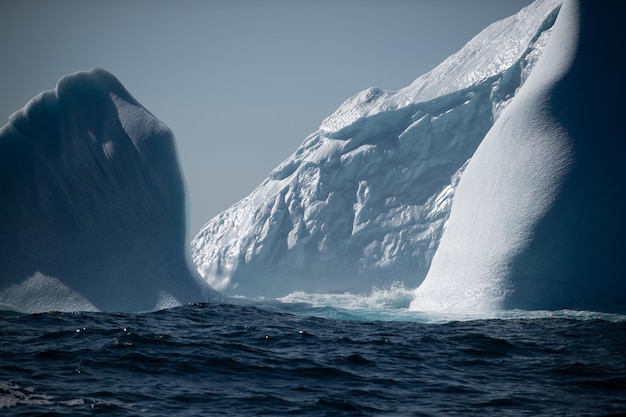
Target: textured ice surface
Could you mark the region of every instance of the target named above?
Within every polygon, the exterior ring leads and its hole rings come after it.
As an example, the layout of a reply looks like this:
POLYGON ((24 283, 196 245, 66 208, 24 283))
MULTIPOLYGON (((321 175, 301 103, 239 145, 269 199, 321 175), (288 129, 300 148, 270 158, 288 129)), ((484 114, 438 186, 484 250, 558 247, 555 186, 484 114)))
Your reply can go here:
POLYGON ((253 193, 207 223, 192 242, 193 259, 203 277, 215 288, 229 294, 277 297, 296 291, 315 292, 369 292, 374 287, 390 287, 397 280, 412 288, 420 284, 427 272, 447 218, 455 188, 464 166, 493 124, 531 72, 548 39, 560 2, 547 0, 536 2, 516 15, 488 27, 458 52, 402 90, 390 91, 370 88, 349 99, 332 115, 323 121, 318 131, 311 134, 294 154, 273 171, 253 193))
POLYGON ((410 306, 414 310, 520 308, 605 308, 624 304, 626 300, 626 278, 623 265, 623 238, 626 234, 626 224, 621 195, 626 185, 624 170, 626 147, 621 121, 625 88, 623 77, 625 67, 621 55, 623 36, 617 36, 620 12, 615 8, 595 2, 566 1, 559 14, 549 41, 532 74, 482 142, 463 174, 456 192, 449 221, 424 283, 416 291, 416 297, 410 306))
POLYGON ((0 302, 4 307, 30 312, 53 310, 71 311, 90 310, 141 311, 214 298, 218 296, 188 266, 185 256, 185 226, 184 189, 172 132, 138 103, 110 73, 97 69, 62 77, 55 90, 43 92, 10 117, 10 122, 0 130, 0 302))

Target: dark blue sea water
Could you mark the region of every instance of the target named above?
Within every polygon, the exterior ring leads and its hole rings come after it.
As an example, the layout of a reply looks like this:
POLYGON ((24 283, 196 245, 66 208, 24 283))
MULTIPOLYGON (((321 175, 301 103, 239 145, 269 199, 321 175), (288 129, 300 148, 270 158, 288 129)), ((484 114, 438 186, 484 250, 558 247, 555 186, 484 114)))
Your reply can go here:
POLYGON ((430 317, 400 313, 394 320, 390 312, 369 312, 308 305, 304 303, 277 303, 226 305, 200 304, 141 314, 81 313, 55 313, 28 315, 0 314, 0 416, 72 415, 171 416, 225 415, 230 416, 438 416, 442 415, 511 416, 603 416, 626 415, 626 323, 622 316, 569 312, 534 314, 517 312, 481 319, 430 317))

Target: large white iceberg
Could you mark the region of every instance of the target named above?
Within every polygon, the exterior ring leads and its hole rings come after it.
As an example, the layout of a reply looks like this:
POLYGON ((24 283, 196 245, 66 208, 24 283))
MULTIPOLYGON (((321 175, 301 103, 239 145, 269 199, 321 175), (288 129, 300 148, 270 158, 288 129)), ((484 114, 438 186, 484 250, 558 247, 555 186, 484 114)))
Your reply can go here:
POLYGON ((408 287, 417 287, 426 275, 447 219, 457 183, 465 165, 487 133, 530 74, 548 39, 560 5, 558 0, 539 0, 515 15, 489 26, 458 52, 402 90, 392 92, 370 88, 349 99, 332 115, 250 195, 207 223, 192 242, 192 255, 199 272, 214 288, 233 295, 278 297, 294 291, 319 292, 368 292, 374 287, 387 287, 400 280, 408 287))
POLYGON ((622 193, 626 188, 624 169, 626 158, 626 145, 621 118, 625 93, 623 54, 623 36, 618 36, 621 14, 615 3, 611 5, 588 1, 567 1, 559 14, 548 44, 528 80, 484 139, 469 163, 458 185, 448 223, 426 279, 416 291, 411 307, 417 310, 519 308, 607 308, 626 305, 626 277, 623 260, 623 242, 626 230, 622 193))
POLYGON ((55 90, 43 92, 10 117, 10 122, 0 130, 0 307, 29 312, 95 310, 122 311, 142 311, 174 306, 183 303, 215 299, 219 297, 188 265, 185 252, 185 208, 184 185, 178 162, 173 133, 136 101, 113 75, 100 69, 63 76, 55 90))

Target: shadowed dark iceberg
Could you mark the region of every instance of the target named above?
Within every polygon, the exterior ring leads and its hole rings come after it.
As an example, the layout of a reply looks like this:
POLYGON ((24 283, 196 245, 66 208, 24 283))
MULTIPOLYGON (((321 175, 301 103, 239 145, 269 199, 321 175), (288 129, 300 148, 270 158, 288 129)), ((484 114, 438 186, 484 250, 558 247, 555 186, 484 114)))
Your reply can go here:
POLYGON ((10 117, 9 123, 0 130, 0 301, 5 307, 30 312, 53 310, 73 311, 80 310, 143 311, 217 298, 217 293, 202 282, 188 266, 185 251, 185 207, 184 182, 178 163, 173 134, 168 128, 139 104, 113 75, 101 69, 64 76, 54 90, 43 92, 10 117))

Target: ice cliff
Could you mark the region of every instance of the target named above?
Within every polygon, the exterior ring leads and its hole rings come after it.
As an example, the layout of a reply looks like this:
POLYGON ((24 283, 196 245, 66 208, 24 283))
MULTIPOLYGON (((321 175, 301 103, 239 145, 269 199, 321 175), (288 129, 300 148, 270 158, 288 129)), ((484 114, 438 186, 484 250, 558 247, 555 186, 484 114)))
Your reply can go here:
POLYGON ((184 187, 172 132, 138 103, 113 75, 103 70, 96 69, 63 77, 54 90, 43 92, 10 117, 9 123, 0 130, 0 307, 30 312, 55 310, 70 311, 85 310, 142 311, 219 297, 188 266, 185 253, 185 208, 184 187))
POLYGON ((410 307, 416 310, 519 308, 527 309, 548 308, 603 309, 626 305, 626 276, 623 265, 623 240, 626 235, 626 221, 621 194, 626 187, 624 168, 626 145, 621 118, 626 87, 624 76, 626 69, 622 55, 624 36, 620 35, 621 15, 617 5, 588 1, 566 1, 557 19, 550 39, 532 74, 486 136, 469 163, 458 185, 447 226, 424 283, 416 291, 416 297, 410 307))
POLYGON ((399 280, 409 287, 417 287, 425 277, 439 243, 457 185, 467 162, 531 73, 549 38, 560 4, 558 0, 539 0, 513 16, 492 24, 454 55, 404 89, 393 91, 370 88, 349 99, 332 115, 250 195, 207 223, 192 242, 192 257, 201 275, 215 288, 227 294, 276 297, 295 291, 368 293, 374 287, 386 287, 399 280))

